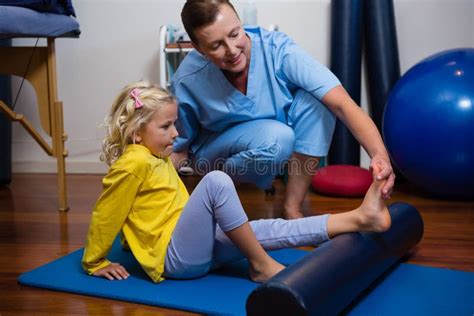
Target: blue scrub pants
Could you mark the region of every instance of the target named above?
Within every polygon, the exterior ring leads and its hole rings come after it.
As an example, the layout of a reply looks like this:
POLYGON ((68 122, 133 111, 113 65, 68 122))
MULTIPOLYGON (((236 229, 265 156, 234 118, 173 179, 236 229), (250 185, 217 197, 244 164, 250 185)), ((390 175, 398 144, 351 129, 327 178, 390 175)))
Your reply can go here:
POLYGON ((231 176, 235 181, 255 183, 259 187, 263 189, 270 189, 274 177, 282 173, 282 169, 294 151, 295 152, 315 157, 327 156, 335 126, 335 115, 317 99, 302 89, 295 94, 293 103, 278 116, 282 120, 272 119, 261 119, 244 122, 234 126, 223 132, 211 135, 191 156, 192 161, 195 171, 199 174, 205 174, 212 170, 222 170, 231 176))
MULTIPOLYGON (((233 183, 229 176, 219 171, 213 171, 204 176, 191 195, 173 232, 171 241, 167 249, 164 277, 182 279, 200 277, 221 264, 241 259, 243 255, 224 233, 234 229, 249 221, 241 204, 233 183)), ((323 215, 292 220, 276 219, 267 219, 248 222, 264 249, 269 250, 301 246, 314 246, 329 239, 327 232, 327 219, 329 215, 323 215)))

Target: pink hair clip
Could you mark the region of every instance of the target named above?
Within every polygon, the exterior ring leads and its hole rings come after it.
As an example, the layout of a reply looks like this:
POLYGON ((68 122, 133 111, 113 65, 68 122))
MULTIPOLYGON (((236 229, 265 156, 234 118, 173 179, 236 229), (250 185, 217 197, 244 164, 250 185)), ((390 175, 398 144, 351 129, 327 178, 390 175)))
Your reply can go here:
POLYGON ((134 99, 135 109, 139 109, 143 107, 143 103, 139 97, 139 92, 140 92, 138 88, 134 88, 130 93, 130 96, 134 99))

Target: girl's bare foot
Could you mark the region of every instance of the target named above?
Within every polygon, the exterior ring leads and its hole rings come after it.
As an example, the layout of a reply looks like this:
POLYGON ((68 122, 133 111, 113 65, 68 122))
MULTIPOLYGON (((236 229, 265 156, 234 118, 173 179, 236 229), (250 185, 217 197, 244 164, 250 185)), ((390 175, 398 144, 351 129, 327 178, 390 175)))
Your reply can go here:
POLYGON ((251 264, 249 269, 250 275, 250 279, 255 282, 261 283, 266 281, 284 269, 285 267, 270 257, 269 256, 265 263, 259 266, 251 264))
POLYGON ((381 190, 385 181, 380 181, 375 179, 366 194, 362 203, 360 207, 356 210, 359 215, 360 223, 361 227, 361 231, 379 232, 383 232, 389 229, 391 225, 391 219, 390 214, 382 198, 381 190))

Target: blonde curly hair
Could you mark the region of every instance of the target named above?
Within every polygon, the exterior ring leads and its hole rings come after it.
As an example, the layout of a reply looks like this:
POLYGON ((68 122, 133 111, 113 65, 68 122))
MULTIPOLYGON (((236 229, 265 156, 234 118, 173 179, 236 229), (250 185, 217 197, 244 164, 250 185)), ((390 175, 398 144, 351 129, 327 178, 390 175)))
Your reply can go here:
POLYGON ((134 143, 136 134, 150 121, 154 113, 165 104, 176 102, 175 98, 167 91, 156 85, 143 80, 126 86, 113 102, 109 115, 106 118, 104 123, 106 130, 106 136, 102 143, 103 152, 100 158, 110 166, 122 155, 128 145, 134 143), (135 98, 131 95, 134 90, 137 94, 142 106, 137 108, 135 98))

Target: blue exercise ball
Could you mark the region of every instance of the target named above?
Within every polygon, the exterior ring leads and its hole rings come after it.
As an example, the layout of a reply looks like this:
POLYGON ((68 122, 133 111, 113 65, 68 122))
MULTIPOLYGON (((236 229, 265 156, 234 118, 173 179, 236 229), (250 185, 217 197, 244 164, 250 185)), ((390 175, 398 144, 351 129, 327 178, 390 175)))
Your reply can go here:
POLYGON ((387 101, 383 119, 383 133, 385 142, 394 163, 407 180, 437 197, 454 198, 474 198, 474 48, 447 50, 425 59, 407 71, 395 85, 387 101))

